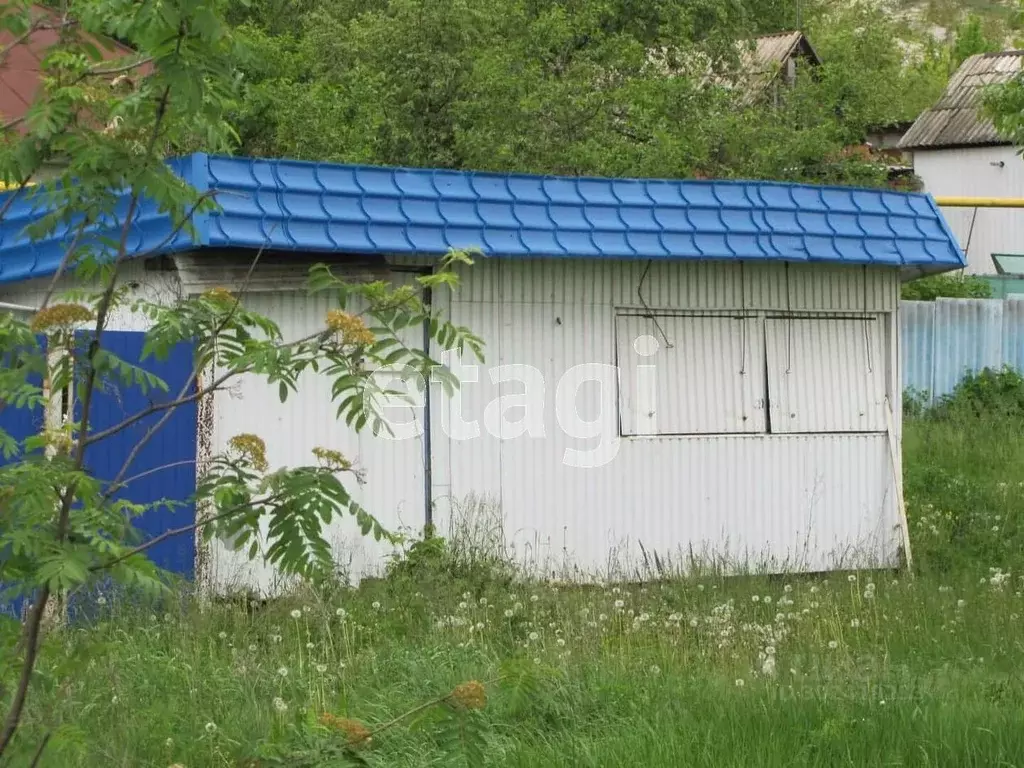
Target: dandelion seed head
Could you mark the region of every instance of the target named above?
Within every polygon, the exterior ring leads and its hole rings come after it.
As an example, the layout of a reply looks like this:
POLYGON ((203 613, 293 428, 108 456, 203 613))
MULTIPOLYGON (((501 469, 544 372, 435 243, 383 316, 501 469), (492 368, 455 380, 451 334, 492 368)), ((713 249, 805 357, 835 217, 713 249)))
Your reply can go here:
POLYGON ((293 620, 297 620, 301 618, 302 612, 298 609, 293 609, 290 613, 290 615, 293 620))
POLYGON ((274 708, 277 712, 282 713, 287 711, 288 707, 287 703, 280 697, 275 697, 272 703, 274 708))

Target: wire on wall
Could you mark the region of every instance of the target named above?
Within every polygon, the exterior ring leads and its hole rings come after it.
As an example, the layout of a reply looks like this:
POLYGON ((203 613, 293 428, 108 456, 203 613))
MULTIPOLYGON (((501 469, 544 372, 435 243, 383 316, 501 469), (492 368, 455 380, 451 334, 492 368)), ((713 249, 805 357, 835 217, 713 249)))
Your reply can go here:
POLYGON ((673 348, 673 344, 668 338, 664 330, 653 313, 642 292, 643 286, 654 260, 649 258, 642 274, 637 287, 637 296, 646 313, 646 316, 653 321, 667 348, 673 348))

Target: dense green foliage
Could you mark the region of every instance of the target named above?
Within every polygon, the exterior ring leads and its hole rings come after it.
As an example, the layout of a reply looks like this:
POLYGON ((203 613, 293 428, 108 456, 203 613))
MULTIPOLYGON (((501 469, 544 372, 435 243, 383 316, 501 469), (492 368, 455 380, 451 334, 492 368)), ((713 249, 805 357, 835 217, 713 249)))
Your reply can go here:
POLYGON ((989 282, 981 278, 970 275, 956 274, 958 275, 937 275, 919 279, 903 284, 901 291, 901 298, 905 300, 924 301, 933 301, 937 298, 992 298, 992 288, 989 282))
POLYGON ((249 45, 243 107, 237 119, 245 152, 311 159, 497 170, 626 175, 776 178, 879 185, 887 182, 883 163, 842 151, 863 140, 869 128, 912 118, 939 95, 948 72, 950 55, 880 9, 867 5, 804 4, 802 24, 824 62, 813 77, 805 66, 792 90, 757 85, 758 76, 742 66, 743 50, 735 44, 758 33, 790 29, 795 23, 793 4, 754 0, 674 2, 667 0, 603 0, 599 2, 506 0, 354 0, 287 5, 263 0, 237 9, 234 18, 249 45), (905 66, 901 39, 919 40, 919 52, 913 66, 905 66))

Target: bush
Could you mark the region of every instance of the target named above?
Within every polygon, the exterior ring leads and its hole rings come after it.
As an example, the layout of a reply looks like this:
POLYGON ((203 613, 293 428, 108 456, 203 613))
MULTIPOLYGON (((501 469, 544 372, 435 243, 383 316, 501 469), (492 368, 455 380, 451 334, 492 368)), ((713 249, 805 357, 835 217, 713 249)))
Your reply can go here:
POLYGON ((982 278, 960 274, 956 275, 937 275, 923 278, 903 284, 900 295, 903 300, 926 301, 933 301, 939 297, 952 298, 992 298, 992 289, 990 283, 982 278))
POLYGON ((1013 368, 1006 366, 999 370, 988 368, 967 374, 958 384, 952 393, 942 397, 934 407, 923 411, 925 416, 935 419, 979 418, 985 416, 1017 420, 1024 419, 1024 377, 1013 368))

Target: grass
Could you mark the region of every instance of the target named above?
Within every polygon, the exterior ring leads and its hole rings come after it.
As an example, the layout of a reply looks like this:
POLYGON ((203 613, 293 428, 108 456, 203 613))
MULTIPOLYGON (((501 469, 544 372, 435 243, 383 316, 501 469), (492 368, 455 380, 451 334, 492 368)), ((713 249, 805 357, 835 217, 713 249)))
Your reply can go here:
POLYGON ((45 733, 52 732, 42 766, 134 766, 351 765, 327 747, 345 742, 345 734, 314 723, 325 712, 375 727, 470 680, 491 681, 482 711, 437 705, 422 714, 443 710, 456 719, 403 719, 359 751, 371 766, 439 766, 1001 766, 1024 765, 1024 596, 1024 517, 1024 431, 1016 420, 989 418, 970 421, 912 421, 905 438, 906 487, 918 576, 879 572, 784 579, 706 577, 655 584, 582 588, 505 583, 479 568, 453 574, 442 568, 412 568, 356 591, 311 589, 251 615, 235 605, 201 610, 187 599, 156 609, 107 604, 102 618, 55 634, 46 645, 13 765, 25 765, 45 733))

